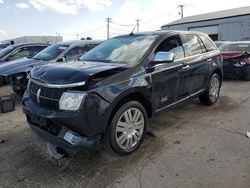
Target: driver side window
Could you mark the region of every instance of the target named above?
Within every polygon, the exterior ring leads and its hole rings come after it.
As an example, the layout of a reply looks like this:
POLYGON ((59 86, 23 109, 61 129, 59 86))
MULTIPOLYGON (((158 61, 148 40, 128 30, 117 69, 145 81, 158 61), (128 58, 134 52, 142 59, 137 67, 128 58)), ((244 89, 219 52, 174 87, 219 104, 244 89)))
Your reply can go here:
POLYGON ((171 36, 166 39, 161 43, 160 44, 156 49, 155 51, 155 55, 158 52, 173 52, 174 54, 174 59, 177 60, 183 58, 184 58, 184 51, 180 38, 177 36, 171 36))

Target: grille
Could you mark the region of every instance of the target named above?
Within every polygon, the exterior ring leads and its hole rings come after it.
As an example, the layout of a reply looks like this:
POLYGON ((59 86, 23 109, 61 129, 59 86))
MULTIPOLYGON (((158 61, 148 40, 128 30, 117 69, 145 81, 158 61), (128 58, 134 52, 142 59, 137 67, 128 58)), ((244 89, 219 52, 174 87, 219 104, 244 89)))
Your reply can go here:
POLYGON ((59 101, 62 94, 67 90, 69 90, 69 88, 65 89, 66 88, 48 88, 38 85, 35 83, 31 81, 30 80, 29 89, 29 93, 31 98, 34 103, 46 109, 53 110, 59 110, 59 101), (37 96, 38 94, 39 92, 39 97, 37 96), (41 91, 38 91, 39 90, 41 91))

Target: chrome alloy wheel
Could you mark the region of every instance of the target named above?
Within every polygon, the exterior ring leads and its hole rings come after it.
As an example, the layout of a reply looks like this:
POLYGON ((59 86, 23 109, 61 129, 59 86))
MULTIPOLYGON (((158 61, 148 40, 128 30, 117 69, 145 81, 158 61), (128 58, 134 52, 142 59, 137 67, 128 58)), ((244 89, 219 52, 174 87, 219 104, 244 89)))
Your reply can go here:
POLYGON ((143 114, 138 108, 131 108, 127 110, 121 115, 121 116, 118 121, 115 132, 116 132, 116 141, 120 148, 127 150, 129 150, 139 143, 142 138, 145 126, 145 122, 143 114))
POLYGON ((209 90, 209 100, 210 98, 211 102, 215 102, 217 99, 219 94, 220 86, 220 82, 218 78, 219 77, 214 77, 212 81, 211 82, 209 90))

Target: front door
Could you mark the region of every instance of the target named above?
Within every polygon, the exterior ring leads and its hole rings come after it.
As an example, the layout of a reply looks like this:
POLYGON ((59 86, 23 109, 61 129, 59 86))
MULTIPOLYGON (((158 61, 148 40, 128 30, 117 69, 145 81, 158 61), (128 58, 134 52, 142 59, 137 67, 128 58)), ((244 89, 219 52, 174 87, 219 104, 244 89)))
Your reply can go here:
POLYGON ((183 69, 184 65, 183 66, 184 51, 179 35, 175 35, 167 38, 162 41, 155 50, 154 53, 155 54, 158 52, 174 52, 174 62, 170 63, 164 63, 157 65, 155 65, 154 70, 151 74, 153 91, 154 100, 155 108, 156 110, 160 110, 166 108, 177 100, 178 100, 179 93, 180 87, 183 92, 187 92, 188 88, 186 86, 186 82, 187 70, 183 69))

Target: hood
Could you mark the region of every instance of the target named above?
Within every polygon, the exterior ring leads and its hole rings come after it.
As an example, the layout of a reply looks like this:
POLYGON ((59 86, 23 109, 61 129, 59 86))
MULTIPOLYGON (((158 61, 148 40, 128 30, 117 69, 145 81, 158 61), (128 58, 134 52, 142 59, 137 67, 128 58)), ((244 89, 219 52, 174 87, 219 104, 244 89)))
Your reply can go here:
POLYGON ((35 65, 43 63, 43 61, 38 60, 30 58, 22 58, 20 59, 19 59, 11 61, 1 64, 0 65, 0 75, 5 76, 10 76, 17 73, 30 71, 35 65))
POLYGON ((45 66, 34 68, 31 72, 31 73, 30 77, 33 79, 42 83, 49 84, 60 85, 78 83, 83 81, 87 82, 92 78, 99 81, 118 72, 127 68, 127 65, 123 64, 110 63, 98 62, 91 62, 75 61, 73 62, 64 63, 56 64, 52 64, 45 66))
POLYGON ((229 59, 243 57, 241 56, 246 55, 250 53, 243 51, 228 51, 226 52, 221 52, 221 54, 223 58, 223 60, 225 60, 229 59))

